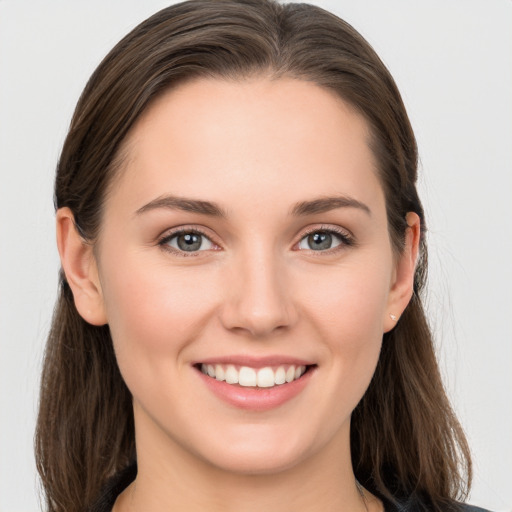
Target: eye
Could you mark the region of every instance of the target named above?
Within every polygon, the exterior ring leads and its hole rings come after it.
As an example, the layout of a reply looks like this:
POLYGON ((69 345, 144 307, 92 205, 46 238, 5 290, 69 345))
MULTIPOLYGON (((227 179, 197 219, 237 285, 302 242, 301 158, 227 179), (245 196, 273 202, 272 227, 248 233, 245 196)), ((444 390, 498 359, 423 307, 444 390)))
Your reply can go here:
POLYGON ((215 245, 207 236, 200 232, 195 230, 180 230, 182 231, 175 232, 162 239, 159 243, 162 247, 179 252, 191 253, 209 250, 215 248, 215 245))
POLYGON ((310 232, 299 241, 298 245, 298 249, 301 250, 326 251, 337 247, 341 245, 352 245, 353 243, 350 237, 346 234, 330 229, 318 229, 310 232))

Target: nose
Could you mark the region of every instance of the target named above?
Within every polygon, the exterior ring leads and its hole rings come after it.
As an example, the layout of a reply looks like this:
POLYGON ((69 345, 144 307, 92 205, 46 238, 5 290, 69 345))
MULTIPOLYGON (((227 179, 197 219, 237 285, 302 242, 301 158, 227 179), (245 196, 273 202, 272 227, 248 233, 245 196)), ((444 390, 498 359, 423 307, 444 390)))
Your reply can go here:
POLYGON ((225 328, 234 331, 244 332, 255 338, 265 338, 277 331, 282 331, 292 326, 297 320, 297 310, 291 295, 291 290, 287 282, 287 273, 283 263, 270 252, 265 253, 261 252, 240 258, 239 262, 230 269, 225 285, 225 299, 221 311, 221 322, 225 328))

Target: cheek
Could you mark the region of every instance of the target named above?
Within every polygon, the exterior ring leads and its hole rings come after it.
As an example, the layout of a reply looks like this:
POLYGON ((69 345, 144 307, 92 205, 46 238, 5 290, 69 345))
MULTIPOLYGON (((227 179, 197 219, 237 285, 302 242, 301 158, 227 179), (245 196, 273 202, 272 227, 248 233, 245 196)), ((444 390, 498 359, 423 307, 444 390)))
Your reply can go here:
MULTIPOLYGON (((354 408, 364 393, 373 375, 380 353, 391 278, 391 264, 369 261, 363 265, 348 265, 334 269, 329 269, 324 275, 317 273, 315 280, 308 278, 309 282, 300 288, 310 290, 309 296, 303 298, 303 302, 307 301, 309 307, 304 309, 304 316, 309 315, 310 323, 316 331, 311 334, 323 343, 323 361, 331 370, 330 375, 333 381, 330 388, 334 394, 338 393, 350 401, 348 409, 354 408)), ((326 401, 332 400, 334 396, 327 396, 326 401)))
POLYGON ((176 359, 187 344, 199 336, 213 308, 214 294, 207 279, 193 278, 190 273, 185 271, 171 272, 165 263, 148 263, 139 254, 131 258, 124 257, 122 265, 105 265, 104 271, 105 279, 102 283, 109 324, 120 368, 136 365, 142 369, 144 360, 147 367, 156 367, 158 361, 167 358, 176 359))
POLYGON ((336 324, 332 326, 331 335, 334 340, 332 349, 338 351, 343 356, 339 358, 342 373, 350 372, 354 377, 351 381, 355 383, 360 382, 356 374, 366 375, 367 382, 362 385, 367 385, 376 366, 380 351, 384 329, 383 323, 386 309, 389 290, 389 281, 386 274, 379 265, 365 267, 364 271, 360 273, 353 272, 348 274, 341 284, 339 298, 332 302, 333 314, 336 309, 336 324))
POLYGON ((391 263, 366 258, 356 262, 351 261, 338 266, 318 269, 314 274, 303 272, 300 278, 301 282, 296 291, 296 295, 302 295, 300 302, 306 305, 305 310, 317 317, 316 324, 324 327, 330 336, 349 345, 353 344, 355 348, 376 336, 380 338, 383 332, 383 322, 389 296, 391 277, 391 263))

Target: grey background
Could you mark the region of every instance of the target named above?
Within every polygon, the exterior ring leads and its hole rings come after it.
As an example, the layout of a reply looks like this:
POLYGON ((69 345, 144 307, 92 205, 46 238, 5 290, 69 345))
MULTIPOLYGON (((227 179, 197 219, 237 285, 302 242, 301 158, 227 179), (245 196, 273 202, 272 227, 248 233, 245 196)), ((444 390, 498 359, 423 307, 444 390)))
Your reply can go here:
MULTIPOLYGON (((354 25, 372 43, 393 74, 404 97, 418 139, 421 158, 421 191, 427 214, 431 260, 429 310, 437 340, 442 371, 450 397, 468 435, 474 455, 475 476, 471 502, 496 510, 512 511, 512 240, 512 2, 508 0, 425 0, 417 3, 406 0, 324 0, 312 2, 332 10, 354 25)), ((107 51, 132 27, 169 2, 160 1, 50 0, 46 1, 2 0, 0 10, 0 512, 34 512, 39 509, 36 477, 32 449, 41 357, 55 297, 59 263, 55 245, 52 183, 55 165, 73 109, 85 81, 107 51)))

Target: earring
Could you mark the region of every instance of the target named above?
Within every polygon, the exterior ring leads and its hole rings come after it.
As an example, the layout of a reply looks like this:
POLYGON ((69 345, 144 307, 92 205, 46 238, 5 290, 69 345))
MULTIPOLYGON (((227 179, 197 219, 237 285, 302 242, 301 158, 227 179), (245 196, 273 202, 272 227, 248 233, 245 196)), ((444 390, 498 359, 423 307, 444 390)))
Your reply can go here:
POLYGON ((397 320, 397 316, 393 314, 391 314, 389 315, 392 320, 395 321, 397 320))

